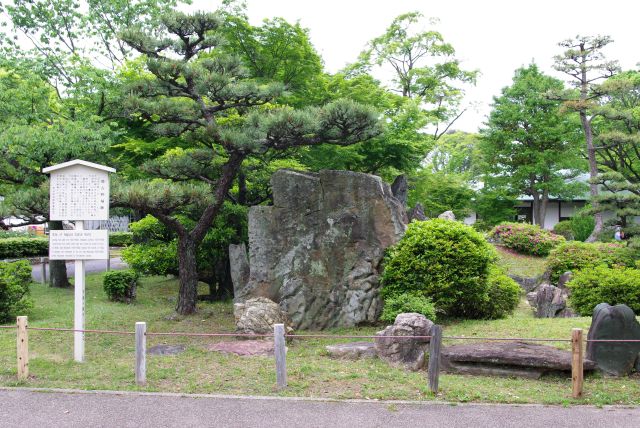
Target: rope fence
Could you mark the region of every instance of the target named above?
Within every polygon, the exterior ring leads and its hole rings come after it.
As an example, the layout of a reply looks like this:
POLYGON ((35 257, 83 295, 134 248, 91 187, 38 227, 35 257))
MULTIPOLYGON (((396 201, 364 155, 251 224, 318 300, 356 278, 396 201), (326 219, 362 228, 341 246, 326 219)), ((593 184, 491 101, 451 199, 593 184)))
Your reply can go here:
POLYGON ((287 387, 286 372, 286 339, 379 339, 422 340, 429 339, 429 364, 427 372, 430 390, 437 395, 440 366, 441 340, 503 341, 572 343, 572 397, 577 398, 582 396, 583 380, 584 343, 640 343, 640 339, 583 339, 583 329, 573 328, 571 339, 556 338, 496 337, 454 336, 442 336, 442 326, 434 325, 430 335, 386 335, 312 334, 285 334, 284 324, 275 324, 273 333, 260 334, 256 333, 202 333, 180 332, 147 332, 145 322, 136 322, 135 331, 60 328, 46 327, 28 327, 26 317, 18 317, 16 325, 0 326, 0 330, 17 329, 17 346, 18 380, 28 380, 28 331, 79 332, 84 333, 135 336, 136 350, 135 379, 138 385, 146 385, 146 337, 217 337, 254 338, 273 338, 276 367, 276 387, 280 390, 287 387))

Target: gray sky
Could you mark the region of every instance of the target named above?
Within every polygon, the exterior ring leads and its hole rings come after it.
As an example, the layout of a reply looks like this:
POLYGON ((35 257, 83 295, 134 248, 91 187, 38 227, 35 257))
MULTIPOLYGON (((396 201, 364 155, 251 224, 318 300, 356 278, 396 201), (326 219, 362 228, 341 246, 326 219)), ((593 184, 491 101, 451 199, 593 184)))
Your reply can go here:
MULTIPOLYGON (((476 86, 468 89, 465 102, 478 104, 477 111, 467 111, 454 128, 475 132, 482 123, 494 95, 498 95, 502 87, 509 85, 515 69, 534 60, 548 74, 565 78, 552 69, 553 56, 561 52, 557 42, 578 35, 609 34, 615 41, 604 50, 608 58, 619 60, 624 69, 635 68, 640 61, 640 50, 637 45, 640 35, 640 0, 581 1, 553 0, 520 1, 514 0, 392 0, 327 0, 319 1, 297 0, 247 0, 249 17, 252 24, 257 25, 265 18, 282 17, 293 23, 297 21, 310 30, 311 41, 323 58, 328 72, 335 72, 354 60, 369 40, 382 34, 393 18, 402 13, 417 10, 426 16, 439 18, 440 23, 435 27, 456 50, 457 56, 467 69, 479 69, 481 73, 476 86)), ((208 0, 194 0, 190 9, 215 9, 221 2, 208 0)))

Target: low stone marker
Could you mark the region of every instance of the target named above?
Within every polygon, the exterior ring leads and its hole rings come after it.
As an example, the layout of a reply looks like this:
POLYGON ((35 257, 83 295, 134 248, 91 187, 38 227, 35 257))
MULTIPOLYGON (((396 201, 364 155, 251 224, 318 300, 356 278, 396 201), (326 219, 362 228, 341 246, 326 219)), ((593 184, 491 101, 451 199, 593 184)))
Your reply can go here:
POLYGON ((208 350, 212 351, 243 356, 274 356, 274 345, 273 340, 245 340, 243 341, 235 341, 219 342, 208 346, 208 350))
POLYGON ((151 355, 162 356, 168 356, 177 355, 185 351, 186 347, 183 345, 157 345, 147 349, 147 354, 151 355))
POLYGON ((284 324, 286 326, 286 333, 291 334, 294 330, 290 327, 290 323, 287 313, 282 310, 278 304, 265 297, 247 299, 244 303, 234 303, 234 314, 236 326, 236 332, 242 334, 273 334, 273 329, 275 324, 284 324))
MULTIPOLYGON (((640 340, 640 325, 636 319, 634 312, 626 305, 619 305, 611 306, 606 303, 601 303, 594 308, 591 326, 589 330, 587 340, 612 340, 616 339, 627 340, 640 340)), ((609 375, 618 376, 628 375, 632 371, 640 353, 640 342, 587 342, 587 358, 594 360, 600 370, 609 375)))
POLYGON ((325 346, 330 357, 337 359, 356 360, 370 358, 375 358, 377 355, 375 347, 373 342, 351 342, 345 343, 325 346))
MULTIPOLYGON (((571 352, 560 350, 550 346, 520 342, 485 342, 481 343, 473 343, 450 346, 443 349, 441 353, 441 360, 442 370, 451 373, 523 377, 536 379, 549 372, 570 372, 572 367, 572 357, 571 352)), ((592 360, 584 359, 584 370, 593 370, 596 366, 592 360)))
POLYGON ((397 316, 393 325, 387 327, 383 330, 376 333, 375 345, 375 347, 378 357, 395 366, 401 366, 409 370, 415 371, 423 369, 425 365, 425 355, 428 351, 429 338, 407 339, 400 337, 380 337, 383 336, 430 336, 431 329, 434 324, 423 315, 416 313, 402 313, 397 316))

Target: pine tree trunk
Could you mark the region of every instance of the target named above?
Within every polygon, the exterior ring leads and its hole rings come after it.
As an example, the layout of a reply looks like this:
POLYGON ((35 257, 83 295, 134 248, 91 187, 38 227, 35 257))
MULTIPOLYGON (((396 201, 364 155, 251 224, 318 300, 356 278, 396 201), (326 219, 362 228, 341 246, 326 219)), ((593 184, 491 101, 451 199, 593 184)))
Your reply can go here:
POLYGON ((189 234, 178 237, 179 282, 180 286, 176 311, 182 315, 188 315, 196 312, 198 277, 196 257, 197 246, 189 234))
MULTIPOLYGON (((51 260, 49 263, 49 286, 56 288, 70 288, 71 286, 68 278, 66 266, 66 262, 63 260, 51 260)), ((62 221, 49 221, 49 230, 63 230, 62 221)))
POLYGON ((596 159, 596 152, 593 143, 593 137, 591 124, 587 117, 585 112, 581 111, 580 113, 580 117, 585 136, 587 147, 587 151, 589 167, 590 187, 591 204, 594 212, 594 216, 595 226, 593 231, 586 241, 587 242, 595 242, 598 236, 601 232, 604 226, 602 213, 599 209, 599 202, 597 199, 599 193, 598 186, 596 182, 598 171, 596 159))

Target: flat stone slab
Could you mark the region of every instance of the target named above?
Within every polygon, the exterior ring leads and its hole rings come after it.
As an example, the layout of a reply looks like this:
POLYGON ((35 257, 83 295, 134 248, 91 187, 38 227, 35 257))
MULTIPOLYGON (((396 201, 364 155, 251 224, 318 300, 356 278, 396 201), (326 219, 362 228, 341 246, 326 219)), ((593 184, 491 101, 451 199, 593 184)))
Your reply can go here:
MULTIPOLYGON (((520 342, 485 342, 450 346, 443 349, 441 355, 442 370, 453 373, 540 378, 544 373, 571 371, 571 353, 550 346, 520 342)), ((593 370, 596 366, 592 360, 584 359, 584 370, 593 370)))
POLYGON ((344 343, 326 346, 326 350, 331 358, 350 360, 356 360, 370 358, 375 358, 377 355, 374 344, 373 342, 352 342, 348 343, 344 343))
POLYGON ((244 340, 242 341, 234 341, 220 342, 209 345, 208 348, 211 351, 219 352, 227 354, 232 354, 242 356, 270 356, 274 355, 274 345, 273 341, 263 340, 244 340))
POLYGON ((185 351, 186 347, 183 345, 157 345, 151 347, 147 349, 147 353, 151 355, 167 356, 168 355, 176 355, 181 353, 185 351))

